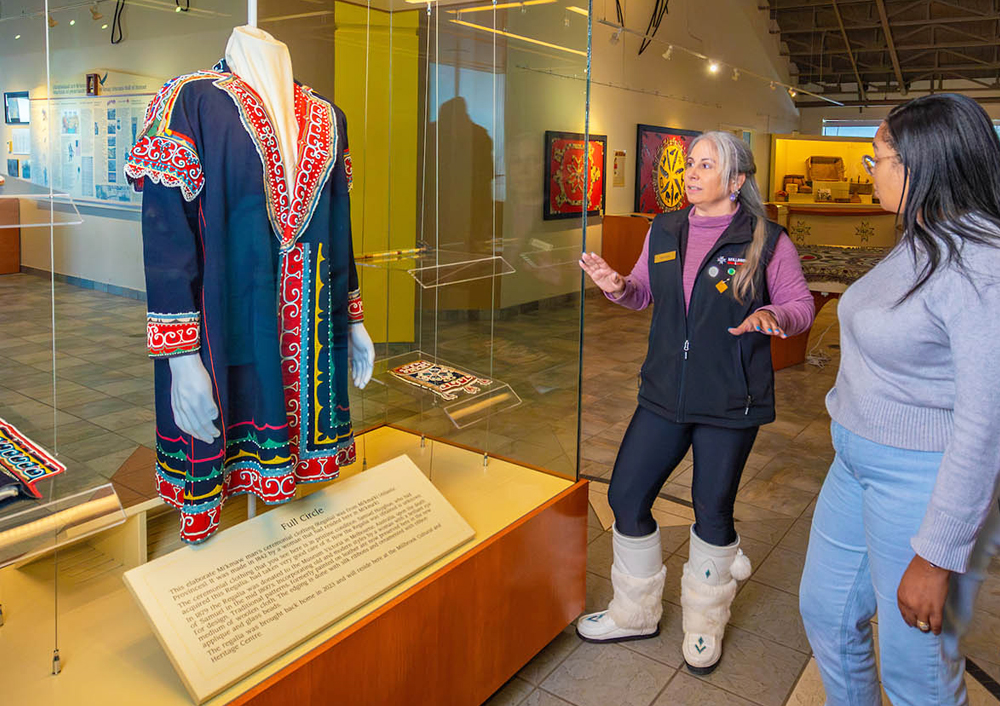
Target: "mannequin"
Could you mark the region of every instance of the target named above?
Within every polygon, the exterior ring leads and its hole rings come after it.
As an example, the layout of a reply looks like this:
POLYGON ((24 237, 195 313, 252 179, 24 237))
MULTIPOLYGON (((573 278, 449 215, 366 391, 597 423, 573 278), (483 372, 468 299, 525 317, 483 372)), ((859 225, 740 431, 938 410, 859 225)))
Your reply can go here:
POLYGON ((296 483, 330 480, 355 459, 347 390, 348 375, 360 389, 372 379, 375 347, 365 328, 350 230, 351 165, 346 120, 341 111, 293 79, 288 47, 261 30, 242 26, 233 31, 223 60, 212 70, 180 76, 168 82, 151 102, 142 132, 125 165, 126 176, 143 194, 143 233, 147 288, 149 349, 155 363, 157 422, 157 485, 162 498, 182 511, 181 539, 193 543, 204 541, 215 531, 224 501, 235 494, 249 493, 270 504, 291 500, 296 483))
MULTIPOLYGON (((298 130, 295 120, 292 87, 293 83, 291 61, 287 46, 267 33, 254 27, 235 27, 227 46, 226 59, 233 73, 241 77, 260 95, 277 129, 282 162, 295 165, 298 130)), ((171 403, 177 426, 183 431, 206 443, 210 443, 221 434, 214 422, 220 415, 213 399, 210 377, 196 354, 168 358, 172 377, 171 403)), ((355 385, 362 390, 371 379, 375 355, 373 342, 362 323, 350 325, 350 357, 355 385)), ((285 171, 290 192, 294 181, 294 168, 285 171)))

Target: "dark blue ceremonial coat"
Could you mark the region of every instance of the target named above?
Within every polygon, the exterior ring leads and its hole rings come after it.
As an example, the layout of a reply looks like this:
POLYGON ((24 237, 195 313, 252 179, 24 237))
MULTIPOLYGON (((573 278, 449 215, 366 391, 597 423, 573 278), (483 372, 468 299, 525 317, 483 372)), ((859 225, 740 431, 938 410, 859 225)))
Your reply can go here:
POLYGON ((144 128, 125 165, 126 176, 143 192, 142 220, 148 313, 148 346, 155 361, 157 484, 162 499, 182 511, 182 539, 191 543, 206 540, 218 526, 222 503, 233 494, 253 493, 269 504, 292 498, 296 483, 334 479, 340 467, 355 460, 348 399, 348 326, 363 317, 351 236, 350 209, 351 165, 344 114, 305 86, 295 85, 295 111, 299 129, 298 158, 294 187, 289 194, 275 130, 259 96, 222 63, 215 68, 171 79, 149 105, 144 128), (169 356, 197 353, 209 374, 221 417, 215 421, 223 434, 212 444, 205 444, 178 429, 172 414, 169 356))

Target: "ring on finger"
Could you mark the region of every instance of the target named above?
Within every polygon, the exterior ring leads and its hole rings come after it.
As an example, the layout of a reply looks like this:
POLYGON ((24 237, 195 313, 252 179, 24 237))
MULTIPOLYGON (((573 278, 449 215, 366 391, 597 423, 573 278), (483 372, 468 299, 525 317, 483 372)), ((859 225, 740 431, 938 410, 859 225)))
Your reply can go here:
POLYGON ((916 625, 919 630, 923 632, 930 632, 931 628, 930 624, 926 622, 921 620, 917 620, 916 625))

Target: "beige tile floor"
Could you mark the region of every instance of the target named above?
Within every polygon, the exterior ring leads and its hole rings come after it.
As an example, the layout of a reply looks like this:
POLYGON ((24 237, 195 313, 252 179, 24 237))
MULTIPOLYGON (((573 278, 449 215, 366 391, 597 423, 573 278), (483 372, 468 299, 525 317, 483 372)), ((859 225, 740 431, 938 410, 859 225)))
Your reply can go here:
MULTIPOLYGON (((814 503, 832 456, 823 399, 835 377, 838 359, 835 305, 827 305, 814 329, 812 344, 830 326, 820 348, 832 357, 825 369, 802 365, 777 373, 778 420, 761 432, 743 479, 736 507, 737 526, 756 571, 735 600, 723 665, 708 678, 695 678, 682 669, 679 574, 687 555, 691 458, 674 472, 654 510, 663 532, 663 555, 668 568, 663 634, 656 640, 604 647, 582 644, 569 627, 490 700, 489 704, 576 705, 756 704, 760 706, 823 703, 822 692, 796 610, 796 597, 814 503)), ((141 302, 57 283, 55 349, 57 404, 53 405, 51 290, 47 280, 24 275, 0 276, 0 415, 45 446, 55 446, 70 469, 44 490, 47 497, 62 496, 106 482, 139 445, 152 445, 152 370, 145 353, 145 308, 141 302)), ((351 399, 357 427, 388 421, 571 474, 575 465, 579 308, 569 303, 498 321, 425 321, 421 347, 510 384, 525 402, 517 409, 465 430, 456 429, 432 400, 377 386, 351 399)), ((623 311, 598 298, 586 299, 582 379, 582 473, 594 479, 589 527, 587 609, 604 608, 610 596, 610 512, 605 495, 616 451, 635 405, 636 375, 645 353, 649 314, 623 311)), ((1000 564, 996 564, 980 598, 974 631, 965 644, 966 653, 993 680, 1000 681, 1000 564)), ((1000 703, 973 679, 969 690, 975 706, 1000 703)), ((379 356, 398 352, 380 345, 379 356)))
MULTIPOLYGON (((761 432, 742 482, 735 513, 744 548, 755 569, 736 597, 722 665, 708 678, 687 674, 680 652, 681 624, 679 578, 687 553, 688 528, 693 515, 687 504, 659 498, 653 512, 660 524, 668 574, 661 636, 652 640, 605 646, 582 643, 569 627, 487 703, 494 705, 658 706, 691 705, 822 706, 826 697, 798 614, 797 596, 814 504, 833 455, 823 398, 835 379, 838 363, 836 305, 826 306, 813 329, 810 348, 826 333, 819 348, 831 358, 825 368, 801 365, 776 373, 778 420, 761 432)), ((592 477, 589 527, 587 611, 604 608, 610 598, 611 514, 606 495, 615 452, 635 403, 635 374, 644 355, 649 314, 626 312, 597 300, 588 300, 585 318, 582 472, 592 477)), ((996 561, 980 597, 974 630, 964 646, 968 656, 993 680, 1000 681, 1000 562, 996 561)), ((663 494, 690 501, 691 458, 676 469, 663 494)), ((974 678, 966 676, 972 706, 1000 705, 1000 700, 974 678)))

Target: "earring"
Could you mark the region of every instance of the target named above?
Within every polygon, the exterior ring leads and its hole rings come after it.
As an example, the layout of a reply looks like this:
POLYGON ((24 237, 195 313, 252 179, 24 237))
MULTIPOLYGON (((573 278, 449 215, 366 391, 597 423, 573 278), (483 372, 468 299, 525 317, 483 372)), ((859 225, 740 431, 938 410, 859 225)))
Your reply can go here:
POLYGON ((730 200, 734 202, 738 199, 739 195, 739 190, 736 191, 731 193, 730 198, 730 200))

